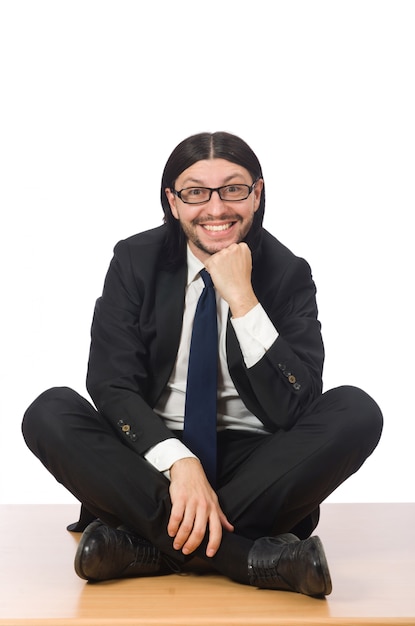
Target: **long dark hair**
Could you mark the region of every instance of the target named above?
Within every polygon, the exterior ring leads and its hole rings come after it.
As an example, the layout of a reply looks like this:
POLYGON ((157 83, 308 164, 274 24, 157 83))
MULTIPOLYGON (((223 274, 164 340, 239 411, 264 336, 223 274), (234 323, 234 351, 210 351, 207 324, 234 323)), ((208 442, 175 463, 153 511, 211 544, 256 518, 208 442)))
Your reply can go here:
MULTIPOLYGON (((241 166, 248 170, 252 176, 253 181, 262 177, 262 171, 260 163, 255 154, 246 142, 234 135, 226 132, 220 132, 210 133, 207 132, 193 135, 182 141, 173 151, 168 159, 164 169, 161 184, 161 202, 164 213, 164 220, 167 226, 166 247, 166 256, 164 260, 169 267, 176 267, 185 261, 186 239, 179 222, 172 214, 165 190, 167 188, 173 188, 176 180, 181 173, 196 162, 213 158, 221 158, 241 166)), ((254 215, 253 223, 249 232, 245 239, 254 254, 259 247, 265 206, 265 185, 261 195, 259 208, 254 215)))

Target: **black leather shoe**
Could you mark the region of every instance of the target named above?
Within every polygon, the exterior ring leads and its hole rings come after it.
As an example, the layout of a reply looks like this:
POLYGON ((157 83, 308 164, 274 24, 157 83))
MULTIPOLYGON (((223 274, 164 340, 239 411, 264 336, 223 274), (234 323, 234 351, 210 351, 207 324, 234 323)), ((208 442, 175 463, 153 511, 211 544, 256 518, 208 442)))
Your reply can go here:
POLYGON ((158 549, 146 540, 126 530, 111 528, 97 519, 85 529, 80 540, 75 557, 75 570, 78 576, 84 579, 92 581, 99 581, 118 578, 140 576, 151 576, 165 574, 172 572, 158 549))
POLYGON ((300 541, 294 534, 285 534, 274 537, 267 537, 256 540, 248 555, 248 569, 249 583, 255 587, 293 591, 316 597, 322 597, 330 594, 332 589, 331 579, 328 566, 321 541, 317 536, 300 541))

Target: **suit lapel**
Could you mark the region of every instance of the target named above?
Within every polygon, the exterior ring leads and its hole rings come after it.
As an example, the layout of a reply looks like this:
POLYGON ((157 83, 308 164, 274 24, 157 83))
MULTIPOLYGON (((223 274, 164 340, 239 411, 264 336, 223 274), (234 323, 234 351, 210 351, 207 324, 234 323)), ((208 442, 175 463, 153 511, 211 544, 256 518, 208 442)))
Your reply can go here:
POLYGON ((155 367, 156 378, 159 384, 158 394, 166 385, 175 361, 180 341, 184 308, 185 288, 187 276, 187 267, 184 263, 175 273, 164 271, 159 272, 156 288, 155 304, 156 314, 156 344, 155 367))

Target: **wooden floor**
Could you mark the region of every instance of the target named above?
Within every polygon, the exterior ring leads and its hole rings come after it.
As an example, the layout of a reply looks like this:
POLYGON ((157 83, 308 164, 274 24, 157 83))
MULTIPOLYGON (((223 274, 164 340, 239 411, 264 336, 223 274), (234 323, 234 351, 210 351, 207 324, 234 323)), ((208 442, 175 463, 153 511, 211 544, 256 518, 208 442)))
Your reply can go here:
POLYGON ((78 507, 71 505, 0 505, 0 625, 15 626, 27 625, 58 626, 215 626, 314 625, 415 624, 415 504, 325 504, 322 508, 322 517, 317 532, 324 544, 333 580, 333 593, 325 600, 314 599, 295 593, 261 590, 237 584, 215 574, 191 574, 114 581, 96 584, 85 583, 74 574, 73 562, 78 536, 67 532, 65 526, 77 517, 78 507))

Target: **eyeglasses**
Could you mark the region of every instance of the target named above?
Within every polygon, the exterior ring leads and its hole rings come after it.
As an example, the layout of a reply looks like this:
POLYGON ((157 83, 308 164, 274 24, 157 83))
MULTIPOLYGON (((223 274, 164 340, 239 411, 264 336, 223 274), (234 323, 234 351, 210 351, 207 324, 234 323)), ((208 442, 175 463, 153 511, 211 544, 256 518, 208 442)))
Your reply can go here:
POLYGON ((222 186, 217 188, 199 187, 193 187, 185 188, 179 191, 171 188, 172 193, 179 197, 182 202, 189 204, 201 204, 209 202, 213 192, 217 192, 221 200, 225 201, 238 202, 247 199, 255 187, 257 180, 250 186, 246 184, 234 184, 222 186))

